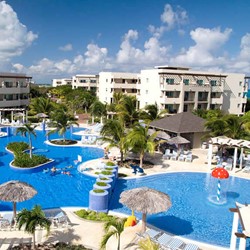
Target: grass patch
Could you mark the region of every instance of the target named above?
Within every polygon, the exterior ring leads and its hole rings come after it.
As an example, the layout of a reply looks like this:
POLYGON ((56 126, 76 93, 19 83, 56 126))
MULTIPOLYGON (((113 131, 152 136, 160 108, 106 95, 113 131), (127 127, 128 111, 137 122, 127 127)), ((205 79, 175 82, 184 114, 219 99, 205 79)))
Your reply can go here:
POLYGON ((72 140, 66 139, 65 140, 61 139, 60 140, 56 139, 58 140, 50 140, 51 143, 57 145, 73 145, 77 144, 77 141, 76 140, 72 140))
POLYGON ((99 212, 95 212, 95 211, 80 209, 82 210, 75 211, 75 214, 81 218, 88 220, 100 222, 104 222, 114 220, 112 219, 117 219, 118 217, 106 214, 107 213, 99 212))

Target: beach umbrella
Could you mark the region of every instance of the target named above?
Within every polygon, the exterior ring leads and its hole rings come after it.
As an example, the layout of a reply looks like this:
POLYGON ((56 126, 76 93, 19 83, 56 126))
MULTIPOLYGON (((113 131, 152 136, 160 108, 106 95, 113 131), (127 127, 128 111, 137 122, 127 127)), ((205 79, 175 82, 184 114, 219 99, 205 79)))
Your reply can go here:
POLYGON ((47 118, 49 116, 44 113, 39 113, 35 115, 37 116, 35 117, 40 118, 47 118))
POLYGON ((157 136, 155 137, 165 140, 169 140, 170 139, 170 135, 163 131, 158 131, 157 136))
POLYGON ((0 200, 6 201, 9 202, 13 202, 13 218, 17 217, 16 216, 16 203, 31 199, 31 198, 37 194, 37 191, 29 184, 24 182, 13 180, 8 182, 7 182, 0 185, 0 200))
POLYGON ((220 199, 221 191, 220 193, 221 187, 220 179, 221 181, 221 179, 225 179, 229 178, 229 174, 227 170, 221 167, 218 167, 214 169, 211 174, 212 176, 218 179, 217 192, 217 201, 221 200, 220 199))
POLYGON ((132 210, 143 213, 142 214, 142 232, 145 232, 146 228, 146 215, 148 214, 152 214, 162 212, 167 210, 172 206, 171 201, 169 195, 166 194, 157 190, 148 188, 149 187, 141 187, 122 192, 120 196, 120 202, 125 205, 132 210))

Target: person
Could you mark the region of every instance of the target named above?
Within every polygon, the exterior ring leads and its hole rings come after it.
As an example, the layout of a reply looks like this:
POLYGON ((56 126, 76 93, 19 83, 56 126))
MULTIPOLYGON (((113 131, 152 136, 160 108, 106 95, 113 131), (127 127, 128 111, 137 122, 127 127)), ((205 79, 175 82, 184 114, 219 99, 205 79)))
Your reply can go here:
POLYGON ((51 172, 54 173, 57 171, 56 167, 54 165, 51 169, 51 172))
POLYGON ((62 174, 69 175, 67 176, 72 176, 70 172, 68 171, 62 171, 62 174))

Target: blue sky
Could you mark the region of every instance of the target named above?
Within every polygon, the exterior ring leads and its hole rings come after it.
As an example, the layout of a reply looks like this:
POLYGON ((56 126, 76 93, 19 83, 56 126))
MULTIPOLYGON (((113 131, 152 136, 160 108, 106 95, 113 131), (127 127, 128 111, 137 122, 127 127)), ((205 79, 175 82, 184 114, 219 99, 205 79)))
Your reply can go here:
POLYGON ((145 68, 151 68, 157 65, 186 66, 198 70, 243 73, 250 76, 250 4, 248 0, 172 0, 166 1, 158 0, 10 0, 0 1, 0 72, 8 71, 24 73, 32 76, 36 83, 50 83, 53 78, 63 78, 86 73, 97 74, 101 71, 137 72, 145 68))

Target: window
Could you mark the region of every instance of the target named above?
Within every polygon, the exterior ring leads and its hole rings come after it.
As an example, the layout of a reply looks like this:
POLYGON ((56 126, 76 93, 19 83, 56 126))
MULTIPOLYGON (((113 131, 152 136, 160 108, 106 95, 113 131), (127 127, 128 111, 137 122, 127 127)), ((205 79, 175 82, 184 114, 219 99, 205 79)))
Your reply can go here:
POLYGON ((80 82, 81 83, 85 83, 88 82, 84 79, 81 79, 80 82))
POLYGON ((90 83, 96 83, 96 80, 90 80, 90 83))
POLYGON ((240 108, 241 104, 238 104, 237 107, 240 108))
POLYGON ((146 94, 148 94, 148 90, 146 90, 146 94))
POLYGON ((174 79, 168 78, 166 78, 166 83, 169 84, 174 84, 174 79))
POLYGON ((106 82, 108 82, 108 79, 106 79, 106 82))
POLYGON ((189 79, 184 79, 183 82, 185 85, 189 85, 189 79))
POLYGON ((242 86, 242 81, 240 81, 239 84, 239 86, 242 86))
POLYGON ((125 79, 122 79, 122 83, 125 83, 125 79))
POLYGON ((204 85, 203 84, 203 80, 197 80, 197 84, 200 86, 204 85))
POLYGON ((238 97, 241 97, 241 93, 238 93, 238 97))
POLYGON ((215 80, 211 80, 210 83, 211 86, 216 86, 217 85, 217 81, 215 80))
POLYGON ((174 96, 174 92, 173 91, 169 92, 171 91, 167 91, 166 90, 165 95, 170 98, 174 96))
POLYGON ((149 78, 146 78, 146 82, 148 83, 149 82, 149 78))

